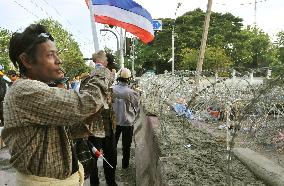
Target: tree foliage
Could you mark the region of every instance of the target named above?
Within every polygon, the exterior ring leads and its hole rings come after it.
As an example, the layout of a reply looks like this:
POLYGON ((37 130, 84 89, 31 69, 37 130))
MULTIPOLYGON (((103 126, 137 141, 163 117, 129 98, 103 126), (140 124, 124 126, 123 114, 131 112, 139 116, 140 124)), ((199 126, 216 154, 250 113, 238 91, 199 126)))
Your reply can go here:
POLYGON ((274 57, 275 60, 270 64, 270 67, 272 70, 273 75, 277 75, 281 74, 281 75, 283 74, 284 64, 284 31, 279 31, 281 32, 277 33, 277 39, 275 43, 274 44, 273 49, 271 53, 274 57))
POLYGON ((284 31, 279 31, 281 32, 277 33, 277 45, 281 47, 284 47, 284 31))
POLYGON ((5 70, 9 69, 10 67, 10 61, 8 53, 8 49, 9 41, 11 37, 11 32, 5 29, 1 28, 0 29, 0 64, 3 65, 5 70))
POLYGON ((269 36, 261 30, 256 28, 247 27, 239 32, 239 39, 234 43, 232 49, 232 53, 231 55, 235 62, 235 67, 238 67, 254 69, 263 67, 267 67, 271 64, 276 62, 277 60, 277 56, 275 56, 275 47, 271 41, 269 36))
MULTIPOLYGON (((59 51, 62 62, 62 66, 66 73, 66 75, 72 78, 82 73, 90 70, 83 60, 83 56, 80 50, 78 43, 73 39, 71 34, 64 29, 60 23, 54 20, 48 19, 43 19, 37 22, 46 26, 51 34, 52 34, 55 40, 57 47, 59 51)), ((10 66, 10 62, 8 53, 8 49, 9 41, 11 37, 11 32, 5 29, 0 28, 0 64, 2 64, 6 70, 11 68, 10 66)))
POLYGON ((279 56, 279 64, 284 64, 284 31, 280 31, 277 35, 277 39, 276 44, 279 49, 279 54, 278 52, 279 56))
MULTIPOLYGON (((167 63, 171 57, 171 38, 173 25, 175 29, 175 54, 176 69, 185 69, 188 63, 184 61, 188 56, 184 57, 186 51, 195 51, 194 54, 199 49, 202 36, 205 13, 201 9, 197 9, 186 13, 175 20, 171 19, 162 19, 163 23, 163 30, 155 33, 155 41, 149 46, 140 46, 140 51, 138 55, 138 63, 140 67, 145 62, 155 65, 158 73, 162 73, 165 70, 171 70, 171 63, 167 63)), ((229 44, 237 40, 237 33, 241 30, 242 24, 242 19, 235 17, 231 14, 212 13, 207 45, 211 50, 219 48, 222 55, 227 55, 226 59, 230 58, 228 50, 227 52, 229 44)), ((196 64, 197 58, 196 56, 194 61, 188 62, 190 64, 190 69, 194 69, 193 64, 196 64)), ((205 61, 211 61, 213 56, 211 56, 211 60, 206 60, 206 56, 210 57, 209 53, 205 56, 205 61)))
MULTIPOLYGON (((271 41, 268 35, 259 29, 249 27, 243 28, 243 20, 228 13, 225 14, 212 12, 207 42, 206 52, 204 62, 204 69, 213 69, 220 68, 237 67, 241 69, 256 68, 267 67, 279 62, 279 54, 278 49, 271 41)), ((175 70, 183 69, 194 70, 198 59, 198 53, 201 42, 202 35, 205 16, 205 12, 200 9, 196 9, 196 10, 188 12, 174 20, 172 19, 162 19, 163 23, 163 30, 155 32, 155 40, 150 44, 145 46, 141 43, 138 44, 137 58, 135 62, 137 68, 152 68, 152 65, 156 67, 158 73, 163 73, 164 70, 171 70, 171 63, 167 63, 171 57, 171 38, 173 27, 174 25, 175 33, 175 70)), ((283 45, 284 35, 281 39, 283 45)))
MULTIPOLYGON (((205 57, 203 68, 205 70, 216 70, 226 68, 230 68, 228 67, 232 66, 233 62, 226 54, 224 49, 221 48, 211 47, 206 48, 205 57)), ((196 68, 199 51, 195 49, 186 48, 182 50, 181 54, 182 58, 180 68, 182 70, 190 70, 194 71, 196 68)))

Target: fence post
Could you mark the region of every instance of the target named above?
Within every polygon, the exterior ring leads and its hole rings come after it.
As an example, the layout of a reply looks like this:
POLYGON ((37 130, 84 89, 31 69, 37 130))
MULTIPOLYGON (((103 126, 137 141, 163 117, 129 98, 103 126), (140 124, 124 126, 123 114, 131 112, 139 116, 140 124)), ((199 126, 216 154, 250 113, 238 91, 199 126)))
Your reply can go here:
POLYGON ((271 78, 271 73, 273 72, 269 69, 267 69, 267 74, 266 78, 269 79, 271 78))
POLYGON ((236 77, 236 71, 237 70, 233 69, 232 74, 232 80, 235 81, 236 77))
POLYGON ((215 82, 219 81, 218 80, 218 72, 215 72, 215 82))
POLYGON ((250 83, 252 83, 254 75, 253 77, 253 72, 254 71, 250 72, 249 79, 250 83))

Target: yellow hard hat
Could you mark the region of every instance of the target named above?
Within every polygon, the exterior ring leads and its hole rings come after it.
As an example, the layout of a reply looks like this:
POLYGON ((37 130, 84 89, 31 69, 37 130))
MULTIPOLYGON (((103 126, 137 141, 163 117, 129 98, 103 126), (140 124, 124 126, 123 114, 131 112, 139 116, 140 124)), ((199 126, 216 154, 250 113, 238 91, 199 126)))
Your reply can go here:
POLYGON ((131 71, 130 70, 126 68, 123 68, 119 70, 118 73, 118 77, 123 78, 125 78, 126 79, 131 77, 131 71))

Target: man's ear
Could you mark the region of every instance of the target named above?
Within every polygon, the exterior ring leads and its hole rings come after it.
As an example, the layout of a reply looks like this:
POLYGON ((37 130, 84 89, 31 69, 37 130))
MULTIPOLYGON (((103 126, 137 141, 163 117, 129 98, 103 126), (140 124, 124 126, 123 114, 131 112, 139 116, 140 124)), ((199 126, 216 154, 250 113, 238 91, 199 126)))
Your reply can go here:
POLYGON ((32 68, 31 61, 27 54, 25 52, 21 54, 20 55, 19 57, 22 63, 25 67, 27 69, 31 69, 32 68))

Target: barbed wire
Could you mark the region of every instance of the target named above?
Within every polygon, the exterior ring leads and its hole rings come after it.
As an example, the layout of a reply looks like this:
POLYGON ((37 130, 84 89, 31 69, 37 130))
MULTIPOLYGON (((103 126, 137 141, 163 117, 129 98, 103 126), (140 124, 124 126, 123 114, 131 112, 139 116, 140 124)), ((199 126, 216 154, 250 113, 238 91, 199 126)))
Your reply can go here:
MULTIPOLYGON (((243 142, 253 148, 268 148, 275 151, 284 150, 284 138, 281 142, 277 136, 279 132, 284 135, 284 85, 283 75, 268 80, 265 76, 252 79, 244 73, 242 77, 228 77, 220 78, 212 76, 201 76, 201 87, 197 88, 194 77, 195 72, 180 73, 177 75, 166 74, 156 75, 146 74, 140 78, 140 84, 143 91, 142 96, 143 103, 147 111, 160 117, 161 123, 161 134, 164 141, 169 144, 174 143, 168 139, 172 134, 168 132, 169 128, 163 120, 175 119, 168 115, 174 111, 173 106, 180 97, 186 100, 185 105, 194 113, 194 118, 190 123, 196 123, 205 127, 217 127, 221 130, 225 130, 227 145, 227 152, 228 178, 230 178, 231 157, 231 151, 238 141, 243 142)), ((183 115, 175 117, 180 118, 182 129, 178 129, 183 137, 183 144, 186 144, 188 137, 186 134, 185 120, 189 120, 183 115)), ((256 69, 253 71, 259 71, 263 69, 256 69)), ((211 74, 215 74, 214 70, 211 74)), ((230 179, 226 180, 230 183, 230 179)))

